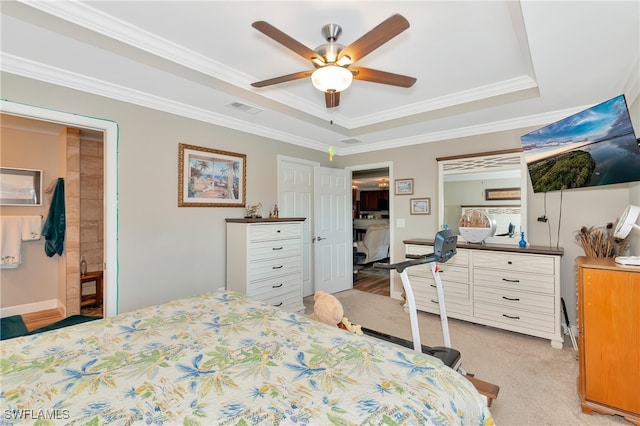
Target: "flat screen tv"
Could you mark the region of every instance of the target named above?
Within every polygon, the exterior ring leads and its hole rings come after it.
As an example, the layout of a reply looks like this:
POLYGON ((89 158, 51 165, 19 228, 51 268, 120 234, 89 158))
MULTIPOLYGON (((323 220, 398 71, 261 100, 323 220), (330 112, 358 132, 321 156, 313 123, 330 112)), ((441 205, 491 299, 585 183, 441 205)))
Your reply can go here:
POLYGON ((624 95, 621 95, 520 137, 534 192, 545 192, 561 190, 640 181, 640 148, 633 129, 624 95))

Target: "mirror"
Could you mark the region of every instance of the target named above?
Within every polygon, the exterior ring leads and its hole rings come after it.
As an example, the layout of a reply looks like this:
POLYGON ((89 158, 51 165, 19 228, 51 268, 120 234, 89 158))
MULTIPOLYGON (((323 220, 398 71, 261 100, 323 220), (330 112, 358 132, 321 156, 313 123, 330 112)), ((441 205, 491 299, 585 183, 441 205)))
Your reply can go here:
MULTIPOLYGON (((446 225, 460 235, 459 226, 460 219, 476 210, 491 215, 496 223, 496 231, 494 236, 485 239, 485 243, 511 244, 517 245, 521 238, 521 232, 526 232, 527 217, 526 212, 527 176, 526 164, 520 149, 460 156, 438 158, 439 176, 439 225, 446 225)), ((460 236, 459 241, 465 240, 460 236)))

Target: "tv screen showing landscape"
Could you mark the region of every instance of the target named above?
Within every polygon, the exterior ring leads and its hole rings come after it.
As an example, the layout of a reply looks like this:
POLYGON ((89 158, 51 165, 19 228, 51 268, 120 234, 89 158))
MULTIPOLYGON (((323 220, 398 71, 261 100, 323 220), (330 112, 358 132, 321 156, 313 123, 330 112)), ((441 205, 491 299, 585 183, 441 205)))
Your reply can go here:
POLYGON ((620 95, 612 99, 522 136, 521 141, 534 192, 544 192, 629 182, 640 181, 640 148, 633 129, 624 95, 620 95))

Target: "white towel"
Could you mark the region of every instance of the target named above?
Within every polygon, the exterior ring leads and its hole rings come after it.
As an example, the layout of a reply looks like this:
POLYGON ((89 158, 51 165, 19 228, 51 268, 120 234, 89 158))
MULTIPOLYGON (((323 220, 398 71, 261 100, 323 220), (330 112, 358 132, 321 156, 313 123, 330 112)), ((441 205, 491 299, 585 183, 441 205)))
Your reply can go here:
POLYGON ((42 217, 38 215, 36 216, 22 216, 22 240, 27 241, 40 240, 41 236, 42 224, 42 217))
POLYGON ((0 219, 0 268, 5 269, 10 269, 17 268, 21 262, 22 221, 22 216, 2 216, 0 219))

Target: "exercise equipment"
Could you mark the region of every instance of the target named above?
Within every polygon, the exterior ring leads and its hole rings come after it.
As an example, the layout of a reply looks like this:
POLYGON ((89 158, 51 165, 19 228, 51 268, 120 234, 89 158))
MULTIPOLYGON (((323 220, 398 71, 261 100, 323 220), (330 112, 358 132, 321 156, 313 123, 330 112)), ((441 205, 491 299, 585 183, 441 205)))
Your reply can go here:
POLYGON ((458 350, 451 348, 451 344, 442 282, 438 270, 438 263, 444 263, 451 259, 456 253, 457 236, 454 231, 446 229, 437 232, 434 239, 434 252, 426 255, 407 255, 408 260, 394 264, 382 263, 375 263, 374 267, 384 269, 395 269, 400 275, 404 289, 410 319, 413 342, 363 327, 362 330, 364 334, 414 349, 417 353, 424 353, 440 359, 445 365, 460 371, 461 355, 458 350), (435 281, 439 306, 442 331, 445 346, 429 347, 421 343, 414 293, 407 272, 407 268, 425 264, 429 264, 435 281))

